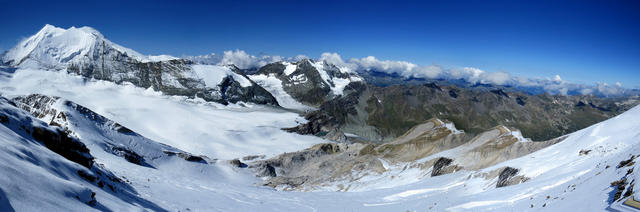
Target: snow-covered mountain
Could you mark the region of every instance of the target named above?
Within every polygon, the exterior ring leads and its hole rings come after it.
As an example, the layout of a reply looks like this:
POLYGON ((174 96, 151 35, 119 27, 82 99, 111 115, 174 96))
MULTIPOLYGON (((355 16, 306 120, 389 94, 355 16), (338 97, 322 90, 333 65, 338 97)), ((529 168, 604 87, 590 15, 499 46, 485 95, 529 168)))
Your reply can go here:
MULTIPOLYGON (((359 82, 363 80, 352 70, 321 61, 305 59, 293 63, 281 61, 263 66, 249 78, 230 61, 222 61, 214 65, 197 63, 187 59, 179 59, 169 55, 147 56, 109 41, 98 31, 89 27, 63 29, 47 24, 37 33, 21 42, 2 56, 2 61, 9 66, 24 69, 65 70, 85 77, 121 83, 131 83, 142 88, 151 88, 169 95, 178 95, 202 98, 206 100, 224 103, 249 102, 276 105, 280 103, 286 108, 308 110, 335 96, 342 95, 345 87, 352 82, 359 82)), ((199 57, 193 57, 197 62, 199 57)))
POLYGON ((3 61, 13 66, 19 66, 23 68, 43 68, 60 69, 65 68, 72 63, 89 63, 100 58, 102 54, 112 54, 110 55, 119 54, 146 63, 149 59, 141 54, 113 43, 105 38, 102 34, 93 28, 87 27, 63 29, 47 24, 36 34, 22 41, 4 55, 3 61))
POLYGON ((261 104, 277 105, 277 101, 271 94, 239 72, 234 66, 198 65, 188 60, 178 59, 168 55, 154 56, 145 56, 135 51, 118 45, 108 40, 98 31, 89 27, 62 29, 47 24, 36 34, 21 42, 3 55, 3 61, 10 66, 23 69, 65 70, 85 77, 121 83, 130 83, 138 87, 151 88, 169 95, 177 95, 201 98, 207 101, 213 101, 222 103, 251 102, 261 104))
POLYGON ((344 95, 345 88, 352 83, 362 83, 362 79, 353 71, 346 67, 340 67, 330 64, 325 61, 314 61, 310 59, 303 59, 297 62, 279 62, 268 64, 258 69, 256 73, 249 77, 271 92, 276 97, 283 107, 298 109, 304 109, 309 106, 318 106, 322 103, 337 96, 344 95))

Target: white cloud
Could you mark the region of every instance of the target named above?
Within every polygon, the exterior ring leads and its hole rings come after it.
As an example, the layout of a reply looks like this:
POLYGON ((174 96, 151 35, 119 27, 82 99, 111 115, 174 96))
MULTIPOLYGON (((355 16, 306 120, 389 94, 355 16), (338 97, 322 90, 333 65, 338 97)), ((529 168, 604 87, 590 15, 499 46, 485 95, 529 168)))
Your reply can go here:
POLYGON ((203 64, 220 65, 228 65, 232 64, 241 69, 259 68, 267 64, 279 61, 290 60, 291 58, 287 59, 277 55, 273 56, 270 55, 258 56, 251 55, 242 50, 236 50, 232 51, 231 50, 227 51, 224 51, 222 55, 220 55, 213 53, 207 55, 195 56, 185 56, 184 58, 191 60, 197 63, 203 64))
POLYGON ((558 75, 555 75, 554 80, 554 81, 558 82, 562 82, 562 78, 558 75))
POLYGON ((507 82, 511 80, 511 77, 509 73, 505 72, 490 72, 486 73, 483 73, 481 76, 483 84, 484 83, 494 84, 499 85, 503 85, 507 84, 507 82))
MULTIPOLYGON (((347 60, 343 59, 338 53, 332 52, 325 52, 320 55, 319 60, 353 71, 379 71, 391 74, 397 74, 404 77, 429 78, 458 79, 464 80, 470 83, 481 83, 499 85, 509 85, 521 87, 535 88, 539 88, 549 93, 565 95, 578 93, 585 95, 591 94, 607 96, 613 96, 621 94, 628 90, 623 88, 621 83, 617 82, 613 85, 609 85, 605 83, 599 83, 596 85, 589 85, 570 83, 562 79, 560 75, 556 75, 551 79, 532 78, 517 76, 512 76, 507 72, 502 71, 496 72, 488 72, 474 67, 452 68, 443 68, 437 65, 422 66, 405 61, 381 60, 373 56, 361 58, 354 58, 347 60)), ((305 55, 298 55, 294 57, 266 56, 257 56, 251 55, 241 50, 226 51, 221 55, 212 54, 208 55, 192 57, 186 57, 199 63, 224 65, 229 64, 233 64, 242 69, 254 68, 258 68, 272 62, 283 61, 287 61, 291 62, 309 58, 305 55)))
POLYGON ((281 60, 280 56, 270 57, 272 56, 264 56, 259 58, 255 56, 248 54, 244 51, 240 50, 233 51, 224 51, 222 59, 218 64, 221 65, 228 65, 232 64, 236 66, 241 69, 257 68, 265 65, 269 63, 281 60))
POLYGON ((581 89, 580 92, 582 95, 587 95, 593 93, 593 89, 587 88, 583 88, 585 89, 581 89))
POLYGON ((309 57, 305 55, 299 54, 300 55, 296 55, 293 59, 295 59, 295 61, 298 61, 304 59, 309 59, 309 57))
POLYGON ((559 94, 564 95, 566 96, 568 93, 568 88, 566 87, 562 87, 564 88, 561 88, 558 90, 559 94))
MULTIPOLYGON (((450 77, 454 79, 463 79, 471 83, 480 83, 500 85, 504 85, 511 81, 512 79, 509 73, 505 72, 486 72, 480 69, 471 67, 465 67, 461 69, 450 69, 449 72, 450 77)), ((525 79, 519 79, 522 81, 525 79)))
POLYGON ((439 66, 431 65, 433 66, 422 66, 415 69, 413 76, 416 77, 422 77, 431 78, 431 79, 439 77, 442 73, 442 68, 439 66))
MULTIPOLYGON (((607 96, 613 96, 622 94, 627 90, 623 88, 621 83, 616 83, 614 87, 605 83, 595 86, 580 84, 570 83, 562 79, 559 75, 555 75, 552 79, 548 78, 544 79, 538 79, 523 77, 513 77, 509 73, 504 71, 494 72, 488 72, 477 68, 471 67, 444 69, 439 66, 434 65, 428 66, 421 66, 405 61, 400 61, 380 60, 371 55, 367 57, 358 59, 350 59, 347 63, 353 63, 357 69, 371 71, 369 70, 381 71, 389 73, 395 73, 405 77, 441 78, 450 79, 461 79, 471 83, 481 83, 497 85, 508 85, 533 88, 539 88, 551 94, 568 95, 572 93, 586 94, 593 94, 607 96)), ((340 56, 333 52, 332 56, 340 56)), ((320 58, 328 58, 327 55, 320 58)))
POLYGON ((344 66, 345 64, 340 55, 336 53, 332 53, 324 52, 326 53, 322 53, 319 60, 323 60, 329 64, 339 65, 340 66, 344 66))
POLYGON ((365 70, 372 70, 381 71, 389 73, 397 73, 403 76, 408 77, 412 75, 412 70, 418 67, 417 65, 409 62, 403 61, 393 61, 387 60, 383 61, 379 60, 373 56, 370 56, 359 59, 352 59, 348 61, 351 63, 355 63, 361 68, 365 70))
POLYGON ((622 89, 619 87, 610 86, 606 83, 598 83, 597 87, 597 91, 603 94, 608 95, 615 95, 620 93, 622 89))
POLYGON ((538 86, 541 84, 537 81, 539 80, 536 80, 525 77, 523 77, 517 76, 513 78, 515 85, 529 87, 538 86))
POLYGON ((484 71, 477 68, 469 67, 465 67, 461 69, 450 69, 449 72, 450 76, 454 79, 463 79, 467 81, 472 83, 476 83, 480 81, 480 77, 484 72, 484 71))
POLYGON ((359 68, 357 64, 350 62, 345 62, 342 58, 338 53, 334 53, 324 52, 326 53, 322 53, 319 59, 319 61, 324 61, 328 64, 336 65, 338 67, 343 71, 346 72, 352 72, 358 69, 359 68))

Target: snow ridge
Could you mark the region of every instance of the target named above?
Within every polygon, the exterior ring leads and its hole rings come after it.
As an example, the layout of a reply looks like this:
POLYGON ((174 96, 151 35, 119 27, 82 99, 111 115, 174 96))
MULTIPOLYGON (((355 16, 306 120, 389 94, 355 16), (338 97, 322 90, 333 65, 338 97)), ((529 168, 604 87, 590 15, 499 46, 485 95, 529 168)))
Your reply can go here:
POLYGON ((145 56, 133 50, 126 48, 114 43, 107 39, 98 31, 90 27, 85 26, 80 28, 72 27, 65 29, 60 28, 47 24, 36 34, 22 41, 4 55, 3 61, 8 62, 13 66, 28 67, 32 68, 41 67, 56 69, 66 68, 70 63, 78 63, 89 58, 95 58, 100 56, 106 47, 112 48, 129 57, 142 62, 157 61, 175 59, 175 57, 166 55, 154 56, 145 56))

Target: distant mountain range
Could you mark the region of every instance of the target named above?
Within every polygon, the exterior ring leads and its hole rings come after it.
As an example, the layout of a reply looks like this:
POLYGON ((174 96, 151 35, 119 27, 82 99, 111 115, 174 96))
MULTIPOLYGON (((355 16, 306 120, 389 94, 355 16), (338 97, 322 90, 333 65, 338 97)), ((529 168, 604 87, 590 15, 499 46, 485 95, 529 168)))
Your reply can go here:
MULTIPOLYGON (((182 59, 169 56, 146 56, 111 42, 97 30, 87 27, 63 29, 47 25, 36 34, 23 41, 3 55, 3 62, 10 67, 62 70, 88 78, 110 81, 120 84, 129 83, 142 88, 150 88, 168 95, 186 96, 225 104, 243 102, 279 106, 304 112, 311 121, 308 125, 318 125, 312 130, 303 127, 294 131, 305 134, 329 134, 333 140, 348 140, 343 134, 353 134, 364 140, 378 142, 388 141, 400 135, 413 126, 432 118, 437 118, 452 121, 460 128, 472 134, 478 133, 499 125, 514 127, 522 130, 524 135, 535 140, 546 140, 578 130, 621 113, 638 104, 637 90, 629 90, 607 98, 590 95, 581 95, 572 91, 567 95, 548 95, 543 88, 486 84, 478 82, 471 83, 463 79, 430 79, 400 75, 383 71, 359 69, 322 60, 317 61, 305 58, 294 61, 281 61, 266 63, 278 59, 266 56, 257 59, 260 67, 242 70, 223 57, 213 55, 182 59)), ((249 64, 237 64, 242 67, 249 67, 249 64)))

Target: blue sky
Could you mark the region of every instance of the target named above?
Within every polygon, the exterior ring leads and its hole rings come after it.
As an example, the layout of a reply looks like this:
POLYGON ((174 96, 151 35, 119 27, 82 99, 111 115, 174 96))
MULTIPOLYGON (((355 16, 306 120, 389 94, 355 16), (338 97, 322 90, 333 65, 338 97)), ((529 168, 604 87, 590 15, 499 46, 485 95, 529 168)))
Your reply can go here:
POLYGON ((384 60, 403 60, 422 65, 438 64, 447 67, 474 67, 489 71, 505 71, 517 76, 553 78, 558 73, 564 80, 581 83, 605 82, 611 84, 618 82, 629 88, 640 87, 640 12, 640 3, 632 1, 416 1, 395 1, 391 2, 373 1, 276 1, 88 1, 84 2, 24 1, 0 1, 0 51, 8 50, 20 40, 35 33, 46 23, 61 27, 90 26, 99 30, 111 40, 145 54, 198 55, 240 49, 256 55, 263 54, 290 56, 302 54, 315 58, 324 52, 337 52, 344 58, 360 58, 372 55, 384 60))

